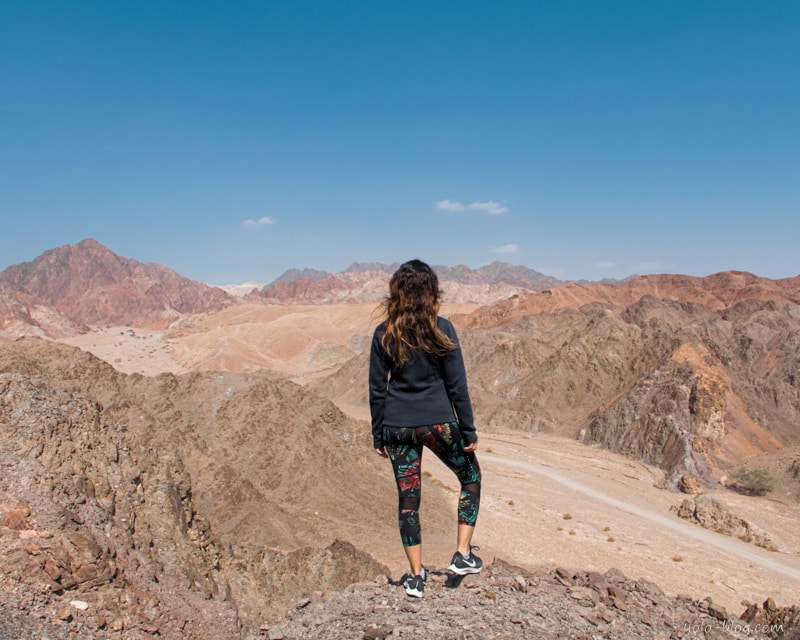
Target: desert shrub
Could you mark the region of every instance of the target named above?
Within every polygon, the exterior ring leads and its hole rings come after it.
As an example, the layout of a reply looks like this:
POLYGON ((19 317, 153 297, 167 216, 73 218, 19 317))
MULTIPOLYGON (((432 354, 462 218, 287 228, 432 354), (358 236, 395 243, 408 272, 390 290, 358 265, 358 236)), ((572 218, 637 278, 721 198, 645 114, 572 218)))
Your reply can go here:
POLYGON ((731 478, 734 482, 734 488, 738 491, 754 495, 761 496, 772 490, 775 482, 773 477, 767 471, 760 469, 753 469, 749 470, 742 468, 731 475, 731 478))

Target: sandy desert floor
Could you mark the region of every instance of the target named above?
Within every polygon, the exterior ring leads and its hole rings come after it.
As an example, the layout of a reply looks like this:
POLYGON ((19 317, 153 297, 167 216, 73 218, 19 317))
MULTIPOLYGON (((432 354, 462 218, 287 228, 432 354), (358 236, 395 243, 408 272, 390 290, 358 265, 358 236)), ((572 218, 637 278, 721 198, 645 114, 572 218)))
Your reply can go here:
POLYGON ((483 434, 481 461, 486 478, 478 541, 483 541, 487 552, 527 565, 559 565, 573 569, 601 571, 617 566, 630 578, 648 577, 672 595, 684 593, 697 598, 708 596, 737 613, 743 600, 761 602, 768 595, 783 604, 800 603, 800 540, 796 525, 800 512, 798 505, 739 495, 728 491, 715 492, 736 514, 766 530, 780 550, 771 552, 680 519, 670 510, 687 496, 656 488, 662 472, 613 453, 561 438, 538 435, 529 437, 518 434, 483 434))
MULTIPOLYGON (((616 566, 632 579, 646 578, 660 585, 669 595, 686 594, 698 599, 708 596, 734 613, 741 613, 743 601, 760 602, 772 596, 779 605, 800 604, 800 505, 793 501, 750 497, 722 490, 715 492, 737 515, 766 531, 780 550, 772 552, 681 520, 670 510, 688 496, 658 489, 661 471, 607 451, 555 436, 481 432, 479 456, 484 473, 481 513, 474 541, 486 562, 497 556, 526 568, 562 566, 568 569, 601 572, 616 566)), ((153 375, 165 371, 180 373, 199 367, 186 361, 187 347, 218 352, 227 344, 233 354, 239 347, 232 344, 216 320, 186 329, 184 336, 120 327, 105 329, 64 341, 89 351, 126 373, 153 375), (201 333, 211 337, 210 342, 198 338, 201 333)), ((269 325, 275 341, 262 340, 263 357, 276 361, 289 354, 278 369, 299 379, 315 377, 339 357, 335 348, 356 349, 370 332, 370 309, 354 304, 349 311, 329 309, 325 340, 331 346, 329 355, 315 361, 311 351, 286 343, 287 315, 299 313, 297 308, 270 311, 271 317, 230 318, 243 332, 261 331, 269 325)), ((406 569, 400 545, 396 540, 365 540, 362 546, 398 575, 406 569)), ((425 537, 425 558, 431 566, 445 566, 453 549, 453 539, 435 534, 425 537)), ((452 476, 433 456, 427 456, 423 468, 456 505, 456 485, 452 476)), ((341 407, 358 419, 366 419, 366 407, 341 407)), ((424 497, 421 518, 425 527, 424 497)), ((297 327, 297 314, 290 321, 297 327)))

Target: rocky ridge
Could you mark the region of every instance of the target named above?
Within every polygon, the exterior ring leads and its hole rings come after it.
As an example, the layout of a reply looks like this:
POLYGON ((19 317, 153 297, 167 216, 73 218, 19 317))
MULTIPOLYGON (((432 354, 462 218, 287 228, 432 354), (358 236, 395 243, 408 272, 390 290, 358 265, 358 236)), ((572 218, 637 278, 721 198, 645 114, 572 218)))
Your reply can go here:
MULTIPOLYGON (((477 415, 489 426, 555 432, 601 445, 666 469, 670 487, 698 481, 709 485, 723 478, 728 467, 764 453, 799 445, 797 331, 800 278, 770 280, 737 271, 699 278, 675 275, 637 277, 617 284, 562 284, 529 269, 496 263, 474 270, 461 266, 439 268, 448 299, 510 299, 451 317, 461 331, 474 388, 477 415), (517 294, 521 289, 557 285, 540 293, 517 294)), ((30 331, 39 335, 61 336, 86 331, 100 320, 159 326, 183 320, 171 335, 188 346, 172 348, 189 360, 185 368, 242 369, 272 363, 242 348, 219 331, 220 347, 206 351, 188 334, 198 311, 242 304, 241 300, 178 276, 161 265, 145 265, 117 256, 91 239, 48 252, 31 263, 10 267, 0 275, 0 311, 4 310, 6 337, 30 331)), ((382 298, 391 265, 355 263, 340 275, 296 270, 248 299, 263 302, 349 303, 382 298)), ((350 382, 364 377, 366 332, 345 344, 323 343, 307 352, 333 374, 315 389, 333 401, 366 406, 363 387, 350 382)))
MULTIPOLYGON (((348 507, 356 495, 375 483, 374 467, 358 460, 369 447, 354 436, 351 425, 329 402, 307 396, 300 387, 274 376, 163 375, 156 378, 121 375, 88 353, 30 338, 0 348, 0 406, 0 551, 3 593, 20 595, 39 614, 50 617, 76 599, 91 603, 92 617, 85 622, 92 633, 125 629, 125 638, 160 636, 194 638, 237 637, 241 629, 250 629, 282 597, 299 597, 313 588, 336 589, 386 570, 347 542, 335 542, 336 531, 358 531, 365 523, 365 508, 348 507), (332 518, 334 506, 353 514, 330 526, 329 548, 320 549, 319 517, 332 518), (363 481, 354 481, 343 471, 364 466, 363 481), (321 443, 339 439, 335 461, 321 443), (305 446, 297 446, 298 423, 306 427, 305 446), (326 475, 326 484, 317 483, 315 469, 326 475)), ((2 602, 4 609, 15 611, 13 598, 2 602)))
MULTIPOLYGON (((333 274, 311 269, 291 269, 264 288, 256 285, 215 287, 185 278, 164 265, 140 262, 119 256, 90 237, 74 245, 67 245, 47 251, 32 261, 10 266, 0 273, 0 342, 27 335, 61 338, 87 332, 98 326, 127 326, 152 329, 165 329, 181 318, 213 313, 242 302, 257 302, 271 304, 324 304, 378 302, 383 298, 389 274, 396 266, 376 263, 354 263, 343 272, 333 274)), ((437 267, 447 296, 453 302, 490 304, 524 291, 536 291, 560 285, 560 281, 525 267, 496 262, 475 270, 465 266, 437 267)))
MULTIPOLYGON (((601 575, 567 569, 526 571, 489 558, 485 576, 456 585, 435 567, 423 602, 408 600, 385 568, 355 546, 366 527, 393 541, 391 491, 382 492, 387 501, 355 501, 382 483, 365 431, 355 426, 328 401, 274 374, 123 375, 86 352, 42 340, 24 339, 0 348, 0 532, 0 590, 1 632, 89 638, 330 637, 404 637, 422 630, 430 638, 483 637, 623 637, 781 637, 774 629, 758 635, 740 625, 773 621, 787 634, 798 618, 795 608, 749 603, 735 612, 686 597, 668 598, 649 580, 630 580, 615 570, 601 575)), ((426 492, 426 510, 448 513, 441 494, 426 492)), ((442 527, 431 517, 427 531, 442 527)))
POLYGON ((353 584, 344 590, 301 600, 282 617, 265 623, 260 631, 272 639, 297 640, 308 637, 321 639, 360 638, 373 640, 389 638, 428 638, 432 640, 558 639, 563 638, 585 639, 598 638, 625 640, 632 638, 710 639, 799 638, 800 607, 779 607, 773 602, 747 603, 739 615, 729 613, 709 599, 695 600, 688 596, 667 597, 657 584, 645 579, 632 580, 615 568, 604 573, 574 571, 564 568, 530 571, 496 559, 480 575, 461 578, 437 569, 431 569, 423 600, 408 599, 401 590, 380 578, 373 582, 353 584))
POLYGON ((739 271, 729 271, 702 277, 668 274, 640 276, 616 283, 568 283, 536 293, 522 294, 459 318, 460 324, 466 328, 481 328, 498 327, 533 315, 568 309, 577 309, 590 304, 598 304, 621 308, 625 308, 646 297, 700 305, 712 311, 718 311, 748 300, 795 305, 800 304, 800 276, 774 280, 739 271))

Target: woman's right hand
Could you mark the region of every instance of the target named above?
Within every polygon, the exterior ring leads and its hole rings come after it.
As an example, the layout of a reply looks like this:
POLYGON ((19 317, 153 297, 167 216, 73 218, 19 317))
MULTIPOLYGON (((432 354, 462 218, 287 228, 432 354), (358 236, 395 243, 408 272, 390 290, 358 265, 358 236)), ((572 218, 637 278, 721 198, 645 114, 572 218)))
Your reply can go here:
POLYGON ((388 455, 383 447, 379 448, 375 448, 375 452, 382 457, 387 458, 388 458, 388 455))

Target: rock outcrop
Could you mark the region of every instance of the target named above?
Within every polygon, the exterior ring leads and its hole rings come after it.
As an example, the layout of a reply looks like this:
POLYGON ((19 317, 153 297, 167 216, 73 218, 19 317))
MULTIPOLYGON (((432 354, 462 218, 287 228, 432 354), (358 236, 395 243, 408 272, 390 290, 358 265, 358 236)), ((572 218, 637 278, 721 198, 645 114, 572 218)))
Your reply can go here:
POLYGON ((705 494, 697 496, 694 500, 686 499, 675 509, 675 513, 680 517, 696 523, 705 528, 752 543, 763 548, 774 551, 779 550, 768 533, 755 526, 746 520, 732 513, 728 505, 721 500, 705 494))

